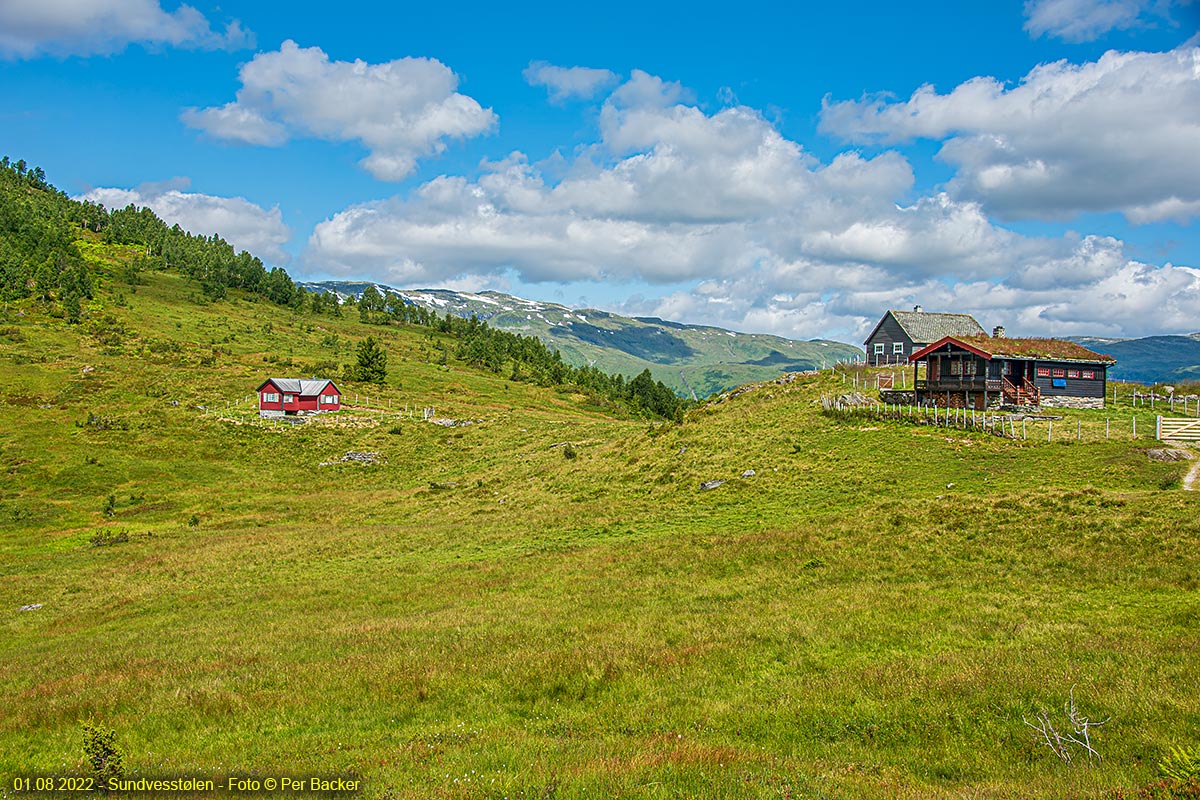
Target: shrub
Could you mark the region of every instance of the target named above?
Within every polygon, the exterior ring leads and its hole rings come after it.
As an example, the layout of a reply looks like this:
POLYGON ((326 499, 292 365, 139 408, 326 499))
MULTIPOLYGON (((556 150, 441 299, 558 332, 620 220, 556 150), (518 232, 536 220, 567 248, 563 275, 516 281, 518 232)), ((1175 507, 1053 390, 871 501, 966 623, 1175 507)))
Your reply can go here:
POLYGON ((88 773, 95 778, 101 789, 107 790, 110 781, 124 776, 123 753, 116 743, 116 734, 114 730, 101 728, 85 722, 83 728, 84 743, 83 748, 88 773))
POLYGON ((572 460, 577 457, 577 453, 572 444, 568 442, 563 446, 563 454, 565 459, 572 460))
POLYGON ((116 531, 108 530, 100 530, 92 536, 90 541, 93 547, 99 547, 110 546, 129 541, 129 533, 125 530, 116 531))
POLYGON ((194 528, 199 526, 200 522, 200 517, 194 513, 190 515, 187 523, 189 527, 194 528))

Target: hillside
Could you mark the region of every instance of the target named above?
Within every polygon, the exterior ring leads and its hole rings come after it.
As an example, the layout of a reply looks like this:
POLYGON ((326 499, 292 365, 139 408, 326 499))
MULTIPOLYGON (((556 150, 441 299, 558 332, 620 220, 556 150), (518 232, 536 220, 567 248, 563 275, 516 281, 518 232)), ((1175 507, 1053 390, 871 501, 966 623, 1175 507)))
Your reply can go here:
MULTIPOLYGON (((52 239, 73 268, 70 287, 50 283, 0 304, 0 655, 0 796, 10 794, 11 776, 84 773, 83 724, 114 731, 127 777, 359 775, 365 798, 583 797, 1094 798, 1170 796, 1157 762, 1200 741, 1200 493, 1179 490, 1188 463, 1149 460, 1151 408, 1069 411, 1025 440, 822 410, 822 401, 870 374, 829 370, 750 385, 664 421, 585 386, 512 379, 515 363, 481 367, 459 328, 372 320, 221 283, 212 273, 144 266, 146 245, 120 244, 78 225, 73 239, 52 239), (347 409, 297 425, 262 422, 249 399, 265 375, 309 375, 345 365, 368 335, 389 353, 384 384, 340 381, 347 409), (1071 695, 1087 717, 1112 720, 1091 737, 1103 760, 1060 762, 1024 723, 1043 710, 1065 731, 1063 705, 1071 695), (74 315, 62 307, 82 269, 92 280, 74 315), (371 464, 341 460, 348 452, 376 454, 371 464)), ((9 236, 7 253, 27 253, 27 239, 9 236)))
POLYGON ((1110 371, 1111 379, 1148 383, 1194 382, 1200 380, 1200 332, 1186 336, 1155 336, 1136 339, 1118 339, 1091 337, 1075 337, 1071 339, 1091 349, 1111 355, 1119 362, 1110 371))
POLYGON ((738 333, 715 327, 676 323, 653 318, 630 318, 595 309, 575 309, 552 303, 527 300, 498 292, 462 293, 442 289, 400 290, 373 283, 336 281, 299 284, 310 291, 334 293, 341 298, 359 297, 369 285, 381 293, 389 292, 400 295, 406 301, 438 313, 467 317, 474 316, 499 329, 533 336, 561 352, 567 363, 593 365, 604 371, 633 376, 648 368, 653 376, 681 394, 701 399, 744 383, 774 378, 782 372, 797 372, 861 360, 862 349, 829 340, 797 341, 771 335, 738 333))

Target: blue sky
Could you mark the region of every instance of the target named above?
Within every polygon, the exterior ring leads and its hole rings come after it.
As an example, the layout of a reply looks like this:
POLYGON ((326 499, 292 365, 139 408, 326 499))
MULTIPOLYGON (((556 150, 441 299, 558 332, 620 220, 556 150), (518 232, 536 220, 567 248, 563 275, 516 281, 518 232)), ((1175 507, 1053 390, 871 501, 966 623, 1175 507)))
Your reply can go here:
POLYGON ((496 288, 529 297, 802 338, 823 336, 855 342, 889 306, 968 311, 1015 334, 1131 336, 1200 330, 1200 4, 1178 0, 1031 0, 1025 3, 859 2, 780 10, 778 4, 462 4, 400 8, 394 4, 274 2, 181 5, 170 0, 6 0, 0 4, 0 151, 44 167, 56 186, 113 205, 137 202, 195 232, 216 233, 303 278, 366 278, 404 287, 496 288))

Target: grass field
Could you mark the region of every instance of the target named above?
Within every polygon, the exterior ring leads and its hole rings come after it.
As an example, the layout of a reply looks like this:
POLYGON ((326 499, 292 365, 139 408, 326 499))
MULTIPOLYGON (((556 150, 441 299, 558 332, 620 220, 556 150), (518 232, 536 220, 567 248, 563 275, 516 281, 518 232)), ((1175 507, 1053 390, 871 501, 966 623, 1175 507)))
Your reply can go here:
MULTIPOLYGON (((435 363, 436 333, 302 315, 242 298, 205 306, 180 276, 156 272, 140 287, 107 281, 79 327, 48 316, 34 303, 6 308, 0 331, 0 462, 4 471, 0 510, 0 796, 11 796, 11 775, 83 771, 82 723, 115 729, 128 776, 196 774, 360 774, 368 797, 973 797, 1118 797, 1152 785, 1170 748, 1200 743, 1200 496, 1177 488, 1188 464, 1150 461, 1151 409, 1065 412, 1065 427, 1139 413, 1139 437, 1005 440, 985 433, 822 414, 820 397, 842 391, 842 378, 830 372, 767 384, 693 410, 681 425, 614 418, 581 397, 435 363), (354 344, 370 332, 390 353, 388 386, 341 385, 351 409, 297 427, 258 424, 244 400, 266 376, 308 374, 323 362, 350 362, 354 344), (1043 709, 1064 726, 1062 706, 1072 691, 1082 714, 1110 721, 1092 735, 1102 761, 1059 762, 1022 721, 1043 709), (380 453, 385 463, 320 465, 353 450, 380 453), (473 425, 447 429, 420 420, 424 407, 473 425)), ((99 245, 88 251, 103 265, 132 254, 99 245)))

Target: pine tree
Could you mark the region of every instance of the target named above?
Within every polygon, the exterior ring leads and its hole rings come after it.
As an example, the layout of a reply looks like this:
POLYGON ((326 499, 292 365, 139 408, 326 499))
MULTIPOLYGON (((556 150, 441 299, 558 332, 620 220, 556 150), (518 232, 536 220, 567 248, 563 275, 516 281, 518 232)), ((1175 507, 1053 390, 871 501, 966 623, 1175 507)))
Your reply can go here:
POLYGON ((63 300, 63 306, 66 317, 69 324, 77 324, 80 320, 82 311, 79 294, 74 291, 68 292, 63 300))
POLYGON ((387 374, 387 354, 380 346, 373 336, 369 336, 359 344, 357 351, 357 365, 355 369, 355 379, 362 381, 383 384, 387 374))

